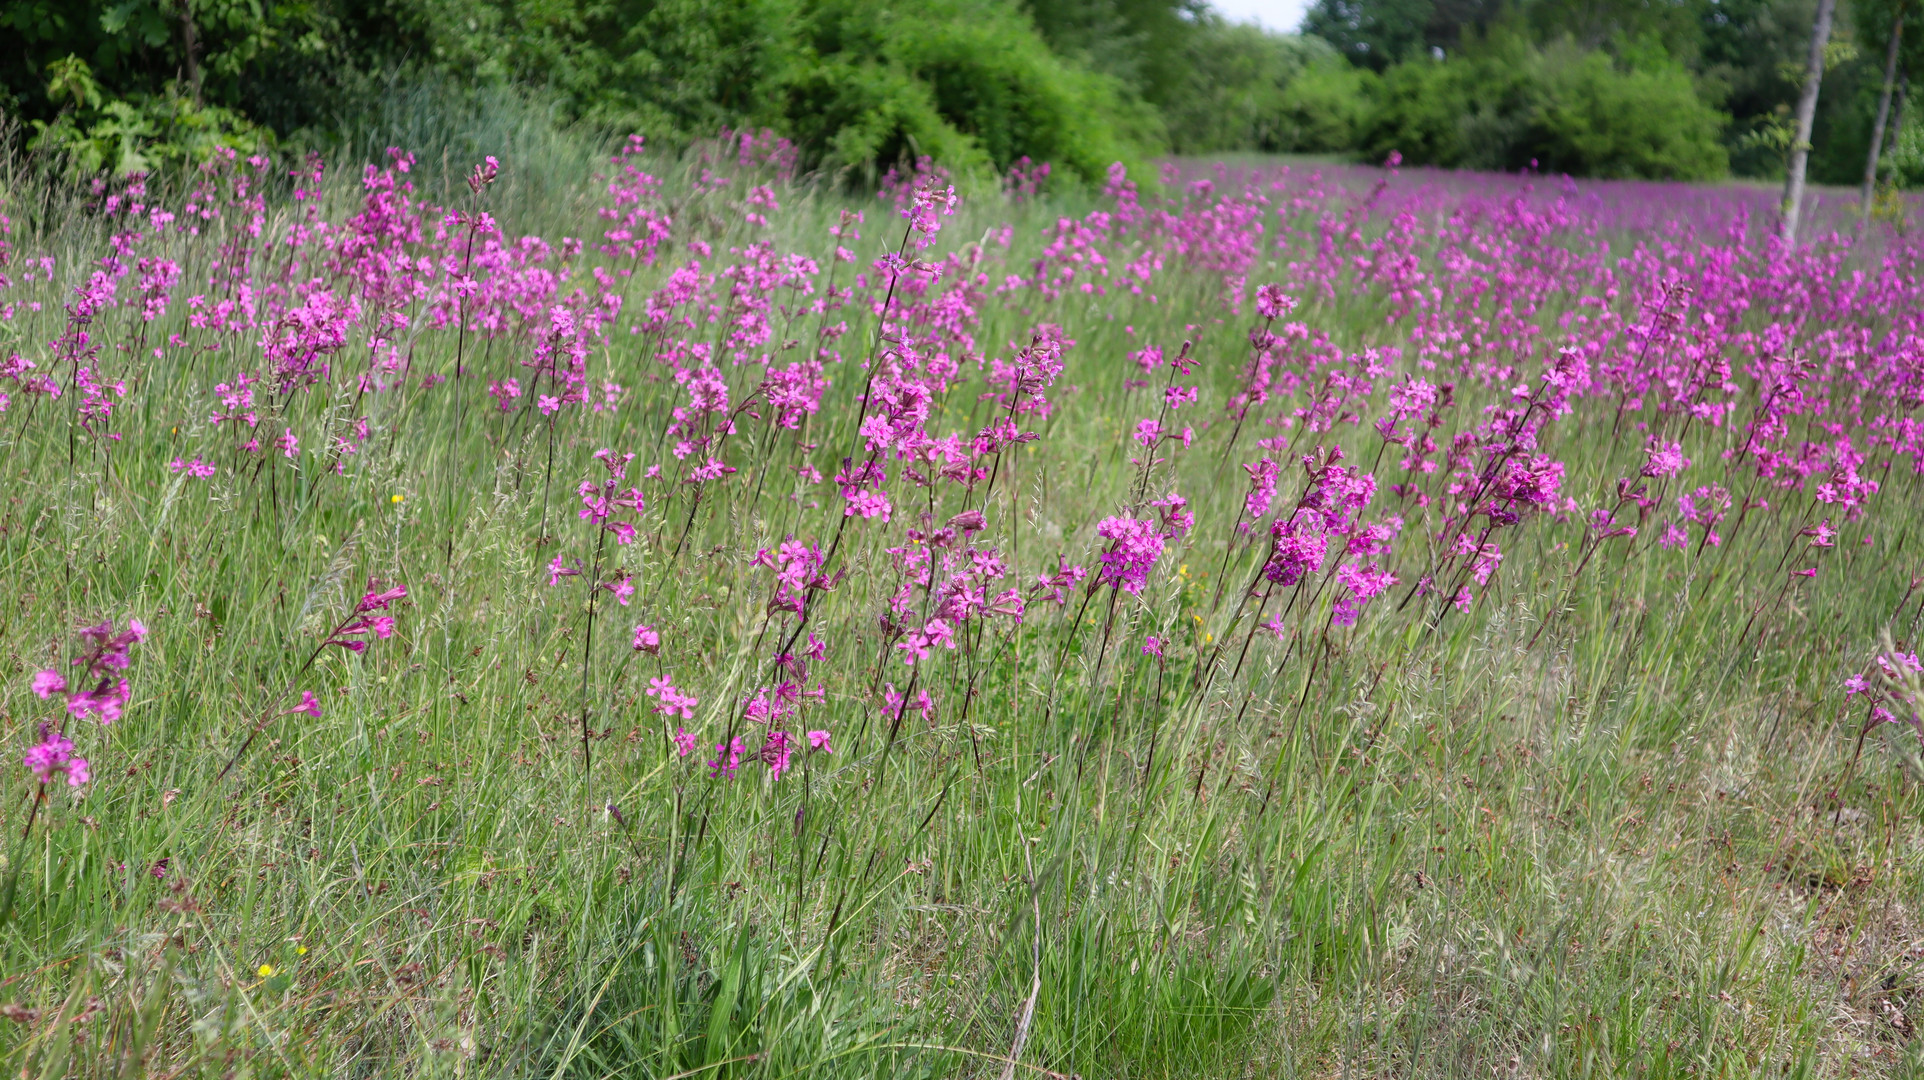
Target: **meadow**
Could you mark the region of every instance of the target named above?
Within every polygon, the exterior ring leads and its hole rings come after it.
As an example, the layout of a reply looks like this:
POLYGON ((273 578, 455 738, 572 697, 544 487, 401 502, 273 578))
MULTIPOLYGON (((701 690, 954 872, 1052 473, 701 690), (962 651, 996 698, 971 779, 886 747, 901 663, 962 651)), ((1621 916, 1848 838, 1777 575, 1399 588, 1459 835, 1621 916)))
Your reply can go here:
POLYGON ((1898 1076, 1924 1071, 1919 619, 1924 618, 1924 241, 1888 210, 1859 233, 1849 206, 1820 210, 1806 244, 1778 246, 1767 191, 1305 164, 1193 165, 1054 191, 1039 165, 988 186, 917 169, 860 198, 796 177, 787 143, 745 132, 674 153, 370 154, 367 167, 225 158, 180 179, 61 184, 9 162, 0 221, 0 640, 8 795, 0 810, 0 1052, 22 1077, 427 1077, 1898 1076))

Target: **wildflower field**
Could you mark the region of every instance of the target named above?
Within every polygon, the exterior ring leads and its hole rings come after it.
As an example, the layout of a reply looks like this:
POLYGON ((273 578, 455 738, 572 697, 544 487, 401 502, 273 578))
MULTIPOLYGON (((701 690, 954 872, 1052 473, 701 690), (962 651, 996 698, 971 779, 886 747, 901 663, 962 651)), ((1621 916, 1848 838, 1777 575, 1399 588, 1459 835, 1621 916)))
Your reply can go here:
POLYGON ((1924 609, 1924 238, 1838 207, 1794 250, 1778 246, 1768 192, 1327 166, 1202 167, 1047 194, 1041 165, 978 191, 924 168, 859 199, 795 179, 785 143, 738 133, 675 156, 632 142, 576 174, 569 160, 218 162, 180 181, 67 185, 10 172, 0 255, 1 733, 13 762, 0 812, 0 1052, 22 1077, 537 1076, 545 1077, 1856 1076, 1924 1071, 1924 808, 1916 637, 1924 609))

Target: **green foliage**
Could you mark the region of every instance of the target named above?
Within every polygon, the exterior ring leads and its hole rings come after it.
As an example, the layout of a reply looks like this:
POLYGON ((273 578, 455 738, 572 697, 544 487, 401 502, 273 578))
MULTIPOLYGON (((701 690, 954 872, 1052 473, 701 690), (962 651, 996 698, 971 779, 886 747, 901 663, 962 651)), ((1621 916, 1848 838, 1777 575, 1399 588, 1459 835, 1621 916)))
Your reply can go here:
POLYGON ((1580 175, 1711 180, 1726 173, 1728 156, 1719 138, 1724 118, 1704 103, 1682 67, 1666 62, 1626 68, 1600 52, 1583 52, 1567 41, 1542 51, 1515 36, 1502 35, 1466 56, 1396 65, 1384 77, 1381 99, 1363 143, 1373 156, 1399 150, 1410 163, 1507 170, 1531 167, 1580 175))
POLYGON ((1886 167, 1890 172, 1891 182, 1900 188, 1916 188, 1924 185, 1924 110, 1913 105, 1901 116, 1892 116, 1893 131, 1886 136, 1890 140, 1886 155, 1886 167))
POLYGON ((523 83, 557 93, 574 114, 611 133, 641 132, 663 140, 711 135, 722 126, 758 125, 779 120, 780 91, 797 60, 796 6, 786 0, 750 0, 728 3, 711 0, 618 0, 614 4, 579 0, 416 0, 421 36, 434 69, 473 84, 523 83))
POLYGON ((0 54, 0 99, 25 120, 51 120, 58 107, 52 66, 73 57, 86 64, 109 96, 160 95, 176 82, 181 96, 233 110, 248 110, 290 90, 308 93, 340 64, 339 46, 380 19, 374 0, 101 0, 17 0, 0 6, 0 30, 14 43, 0 54))
MULTIPOLYGON (((924 101, 951 131, 920 136, 959 149, 946 156, 964 163, 986 160, 1001 171, 1022 157, 1051 162, 1087 179, 1098 179, 1111 162, 1136 158, 1139 146, 1160 136, 1152 113, 1125 104, 1116 81, 1058 60, 1029 22, 1013 6, 991 0, 934 0, 900 11, 847 0, 823 0, 812 14, 809 31, 816 54, 857 67, 867 55, 886 57, 893 77, 868 76, 867 86, 894 84, 894 92, 881 100, 902 102, 890 115, 917 116, 924 101)), ((791 106, 788 118, 799 132, 812 119, 810 111, 791 106)), ((804 153, 834 158, 806 136, 801 141, 804 153)), ((853 164, 843 150, 841 164, 853 164)))
POLYGON ((1249 25, 1227 25, 1212 19, 1192 44, 1189 86, 1181 97, 1166 107, 1172 148, 1179 153, 1204 153, 1252 149, 1268 152, 1323 152, 1347 150, 1368 106, 1367 92, 1373 76, 1342 62, 1321 38, 1271 34, 1249 25))
POLYGON ((882 63, 857 63, 837 57, 812 67, 786 86, 786 114, 795 118, 788 130, 816 165, 838 174, 857 172, 870 183, 877 178, 879 165, 926 155, 961 170, 989 164, 980 147, 943 119, 930 86, 882 63))
MULTIPOLYGON (((1515 0, 1318 0, 1305 18, 1305 32, 1324 38, 1355 65, 1397 76, 1384 89, 1391 106, 1374 127, 1378 135, 1401 134, 1412 141, 1403 151, 1421 160, 1515 167, 1533 158, 1562 161, 1593 175, 1715 176, 1725 170, 1716 152, 1703 145, 1703 124, 1713 121, 1727 167, 1743 176, 1782 176, 1792 107, 1802 74, 1816 0, 1515 0), (1488 64, 1489 41, 1511 37, 1564 57, 1571 69, 1555 72, 1560 104, 1547 112, 1559 131, 1529 134, 1531 117, 1551 94, 1527 54, 1507 52, 1513 71, 1488 64), (1481 85, 1461 85, 1460 74, 1399 69, 1430 59, 1483 59, 1481 85), (1607 56, 1626 78, 1611 78, 1600 63, 1571 54, 1607 56), (1659 117, 1615 117, 1617 108, 1654 108, 1659 117), (1691 108, 1685 94, 1699 98, 1705 109, 1691 108)), ((1896 11, 1907 0, 1849 0, 1839 8, 1813 141, 1812 176, 1821 182, 1854 184, 1861 175, 1877 95, 1865 85, 1881 82, 1884 51, 1896 11)), ((1924 12, 1917 12, 1900 67, 1915 73, 1924 63, 1924 12)), ((1379 137, 1365 142, 1372 154, 1386 145, 1379 137)))
MULTIPOLYGON (((156 613, 134 669, 140 703, 98 739, 96 789, 45 806, 30 845, 17 840, 30 790, 15 769, 6 881, 19 886, 5 947, 6 1000, 40 1021, 0 1025, 0 1056, 26 1076, 758 1078, 999 1076, 1032 987, 1040 986, 1019 1076, 1150 1077, 1859 1075, 1863 1032, 1917 992, 1915 972, 1880 975, 1849 1014, 1833 1008, 1857 976, 1833 949, 1916 938, 1907 914, 1924 870, 1924 792, 1871 742, 1855 779, 1826 800, 1854 749, 1828 715, 1853 646, 1905 599, 1904 577, 1851 567, 1741 651, 1729 616, 1776 596, 1784 537, 1760 531, 1713 553, 1726 573, 1652 560, 1571 586, 1568 524, 1510 548, 1507 602, 1425 634, 1365 623, 1312 670, 1264 634, 1245 675, 1209 702, 1133 647, 1140 634, 1201 621, 1226 567, 1239 588, 1263 547, 1202 550, 1122 610, 1130 660, 1092 693, 1084 660, 1061 661, 1069 619, 1039 612, 1026 649, 984 650, 978 711, 909 733, 886 760, 846 743, 782 785, 717 783, 675 754, 637 690, 657 669, 640 655, 594 672, 611 690, 591 793, 569 748, 580 604, 548 586, 540 434, 408 387, 370 397, 379 433, 344 472, 223 473, 200 488, 163 464, 187 448, 226 358, 250 353, 173 308, 151 331, 189 339, 192 370, 145 365, 110 463, 8 413, 14 528, 0 531, 11 569, 7 653, 30 663, 92 613, 156 613), (302 612, 363 573, 405 575, 414 592, 391 649, 324 662, 325 715, 282 717, 232 777, 218 777, 256 684, 286 673, 302 612)), ((980 337, 1004 342, 1044 319, 1070 327, 1082 385, 1021 465, 1020 551, 1088 544, 1074 527, 1129 499, 1130 349, 1195 336, 1206 393, 1232 393, 1248 325, 1197 314, 1220 280, 1175 267, 1162 299, 1069 295, 1028 310, 990 308, 980 337)), ((376 122, 517 147, 488 203, 510 235, 596 236, 593 185, 565 144, 540 143, 538 99, 479 96, 448 115, 405 88, 376 122)), ((650 556, 633 563, 676 670, 694 671, 726 702, 738 643, 767 614, 765 580, 748 560, 650 556)), ((635 444, 634 417, 661 416, 678 401, 639 348, 617 343, 606 360, 640 398, 561 443, 557 504, 595 446, 635 444)), ((115 224, 63 190, 24 185, 10 192, 19 252, 101 251, 115 224)), ((1040 253, 1048 225, 1091 208, 1073 193, 1019 206, 965 201, 943 240, 1016 223, 1015 247, 986 246, 985 272, 1018 272, 1040 253)), ((1380 289, 1307 296, 1300 317, 1348 351, 1406 342, 1418 314, 1386 322, 1380 289)), ((792 503, 744 483, 695 523, 689 551, 780 543, 792 503)), ((1643 442, 1602 425, 1551 425, 1544 445, 1595 491, 1638 469, 1643 442)), ((15 285, 23 341, 55 340, 93 261, 80 256, 15 285)), ((826 226, 866 202, 786 200, 777 246, 830 260, 826 226)), ((1172 465, 1205 514, 1236 514, 1245 488, 1222 481, 1215 445, 1172 465)), ((1914 499, 1838 544, 1872 559, 1924 527, 1914 499)), ((872 716, 860 661, 829 670, 838 734, 872 716)), ((837 377, 814 439, 850 446, 862 379, 837 377)), ((833 625, 859 632, 888 589, 860 573, 834 595, 833 625)), ((44 710, 19 665, 6 679, 12 753, 44 710)), ((356 389, 349 380, 285 422, 319 426, 346 415, 356 389)), ((458 350, 446 332, 419 335, 415 372, 453 372, 458 350)), ((526 336, 469 348, 466 363, 519 373, 526 336)), ((337 220, 363 197, 352 169, 330 169, 322 203, 337 220)), ((211 232, 182 246, 187 281, 204 281, 223 250, 211 232)), ((944 429, 980 424, 974 393, 935 402, 944 429)), ((301 207, 270 202, 263 251, 300 226, 301 207)), ((771 236, 717 212, 717 249, 771 236)), ((1565 293, 1531 316, 1547 329, 1585 309, 1565 293)), ((1688 452, 1713 462, 1727 431, 1697 424, 1688 452)), ((1373 444, 1367 421, 1330 433, 1364 461, 1373 444)), ((131 305, 101 320, 102 341, 139 332, 131 305)), ((863 566, 884 565, 885 536, 850 534, 863 566)), ((632 298, 662 285, 663 265, 636 273, 632 298)), ((1466 409, 1507 400, 1466 380, 1466 409)), ((852 340, 881 330, 857 314, 852 340)))
POLYGON ((1118 80, 1056 55, 1012 0, 951 0, 896 9, 832 0, 315 0, 264 4, 249 0, 92 0, 80 6, 30 0, 0 10, 0 27, 16 30, 29 48, 0 59, 0 81, 14 112, 39 125, 36 145, 63 150, 78 168, 134 170, 202 158, 213 145, 259 146, 268 128, 309 141, 334 142, 383 106, 398 84, 428 83, 446 88, 527 87, 561 105, 560 122, 580 122, 609 137, 638 131, 671 145, 711 136, 721 127, 775 127, 801 142, 806 166, 864 178, 907 158, 931 154, 955 169, 1004 168, 1023 156, 1056 164, 1060 175, 1096 178, 1115 160, 1133 161, 1162 142, 1159 117, 1118 80), (72 102, 67 57, 88 68, 97 101, 72 102))
POLYGON ((573 118, 611 136, 637 130, 660 142, 684 144, 726 127, 774 127, 800 143, 804 166, 851 178, 873 178, 890 165, 927 154, 954 169, 1003 168, 1024 155, 1094 178, 1116 159, 1132 159, 1158 139, 1153 115, 1124 105, 1115 82, 1059 58, 1008 0, 950 0, 898 9, 832 0, 749 0, 622 0, 611 5, 577 0, 483 0, 477 3, 419 0, 420 34, 434 68, 473 85, 517 83, 546 88, 573 118))
MULTIPOLYGON (((1059 180, 1093 182, 1117 159, 1136 167, 1157 151, 1347 154, 1374 161, 1393 148, 1413 161, 1474 168, 1540 167, 1588 175, 1703 177, 1781 174, 1784 136, 1815 0, 1317 0, 1298 37, 1225 22, 1201 0, 942 0, 899 6, 849 0, 17 0, 0 6, 0 31, 20 44, 0 54, 0 107, 21 120, 34 148, 81 172, 161 170, 205 160, 216 151, 366 144, 396 99, 430 96, 460 114, 485 99, 523 118, 534 101, 555 126, 599 143, 640 131, 658 145, 684 147, 723 128, 772 128, 798 143, 802 166, 843 183, 870 184, 892 165, 929 155, 959 174, 1000 172, 1022 157, 1051 163, 1059 180)), ((1886 42, 1900 0, 1853 0, 1841 19, 1814 140, 1813 178, 1852 184, 1861 171, 1886 42)), ((1903 51, 1908 71, 1924 56, 1924 14, 1903 51)))
POLYGON ((804 166, 868 179, 897 162, 927 154, 958 170, 1007 166, 1024 155, 1089 177, 1159 141, 1152 113, 1125 105, 1116 83, 1057 56, 1008 0, 946 0, 899 9, 835 0, 720 2, 713 0, 630 0, 612 5, 562 0, 487 0, 475 5, 426 0, 424 30, 435 65, 475 82, 521 82, 551 88, 574 116, 607 133, 639 131, 672 143, 710 136, 720 127, 775 127, 800 143, 804 166))
POLYGON ((1342 55, 1357 65, 1381 72, 1392 64, 1421 52, 1426 43, 1436 6, 1429 0, 1319 0, 1305 14, 1304 31, 1327 41, 1342 55))
POLYGON ((1601 52, 1559 57, 1554 50, 1544 58, 1548 91, 1526 147, 1546 170, 1589 176, 1703 180, 1721 178, 1728 169, 1727 155, 1719 137, 1726 118, 1708 107, 1697 94, 1686 71, 1672 64, 1623 71, 1601 52))
MULTIPOLYGON (((1848 58, 1826 70, 1809 168, 1813 181, 1855 187, 1861 183, 1869 152, 1871 134, 1883 86, 1891 34, 1898 15, 1904 15, 1896 75, 1900 85, 1924 72, 1924 7, 1899 0, 1860 0, 1840 8, 1840 32, 1849 48, 1848 58)), ((1900 97, 1892 102, 1891 125, 1903 122, 1897 111, 1904 103, 1900 97)), ((1894 125, 1887 133, 1887 154, 1900 135, 1894 125)), ((1905 175, 1901 169, 1893 175, 1901 184, 1905 175)))
POLYGON ((181 94, 178 85, 170 82, 161 94, 135 93, 119 98, 104 93, 84 60, 71 56, 50 65, 46 96, 62 108, 52 121, 31 120, 27 150, 59 161, 70 171, 84 175, 108 172, 118 175, 153 172, 168 166, 191 165, 208 161, 223 150, 246 156, 273 147, 273 135, 230 109, 197 103, 181 94))
POLYGON ((1190 93, 1196 74, 1196 43, 1216 21, 1205 0, 1023 0, 1022 7, 1054 51, 1117 79, 1130 94, 1166 112, 1190 93))

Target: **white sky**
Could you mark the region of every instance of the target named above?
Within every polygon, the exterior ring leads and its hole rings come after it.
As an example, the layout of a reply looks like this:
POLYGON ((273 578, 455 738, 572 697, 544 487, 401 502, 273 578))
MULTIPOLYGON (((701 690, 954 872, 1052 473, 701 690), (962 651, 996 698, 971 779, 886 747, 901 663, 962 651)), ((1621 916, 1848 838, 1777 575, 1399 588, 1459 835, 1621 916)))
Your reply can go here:
POLYGON ((1297 30, 1310 0, 1211 0, 1211 6, 1230 20, 1253 22, 1271 30, 1288 32, 1297 30))

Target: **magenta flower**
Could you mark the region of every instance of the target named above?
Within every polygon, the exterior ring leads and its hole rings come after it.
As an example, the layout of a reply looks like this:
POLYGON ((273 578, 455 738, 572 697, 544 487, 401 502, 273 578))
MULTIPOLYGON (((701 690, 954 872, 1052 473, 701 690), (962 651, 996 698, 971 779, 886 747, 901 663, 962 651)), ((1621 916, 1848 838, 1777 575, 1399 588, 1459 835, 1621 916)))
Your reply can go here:
POLYGON ((925 249, 933 244, 942 227, 938 215, 948 216, 953 214, 957 199, 953 185, 949 185, 943 190, 937 190, 932 177, 914 190, 910 203, 901 211, 915 234, 917 248, 925 249))
POLYGON ((1101 553, 1097 582, 1111 585, 1133 595, 1139 594, 1147 582, 1149 571, 1164 550, 1166 537, 1155 521, 1116 516, 1105 519, 1098 524, 1097 532, 1099 536, 1112 542, 1110 549, 1101 553))
POLYGON ((698 743, 695 736, 681 727, 677 727, 672 739, 677 749, 677 757, 686 757, 693 753, 698 743))
POLYGON ((831 733, 825 730, 815 730, 805 733, 811 749, 827 753, 833 753, 830 743, 831 733))
POLYGON ((379 593, 368 591, 357 605, 356 613, 387 609, 392 602, 407 595, 406 586, 396 586, 379 593))
POLYGON ((684 692, 674 686, 672 676, 653 677, 644 693, 658 701, 655 710, 658 714, 668 716, 679 715, 683 720, 692 719, 699 700, 696 696, 684 692))
POLYGON ((763 747, 760 752, 761 759, 767 764, 772 779, 779 781, 783 772, 789 768, 793 750, 790 733, 780 730, 772 730, 766 733, 763 747))
POLYGON ((68 685, 63 677, 55 670, 44 670, 36 673, 32 681, 32 690, 40 698, 47 699, 56 693, 63 693, 68 689, 68 685))
POLYGON ((1264 517, 1269 511, 1275 495, 1280 474, 1280 465, 1266 455, 1259 462, 1247 463, 1242 466, 1249 475, 1251 488, 1245 497, 1244 511, 1252 521, 1264 517))
POLYGON ((848 495, 844 516, 859 516, 865 519, 873 518, 879 516, 884 523, 890 520, 892 505, 884 492, 863 489, 848 495))
POLYGON ((130 648, 144 639, 148 630, 138 619, 130 619, 128 630, 115 634, 111 621, 83 628, 78 633, 87 644, 81 656, 74 659, 73 664, 87 668, 90 674, 102 674, 106 669, 123 670, 130 665, 130 648))
POLYGON ((1394 585, 1398 580, 1395 575, 1373 563, 1363 566, 1353 561, 1344 563, 1337 568, 1335 580, 1348 591, 1335 602, 1332 612, 1332 624, 1340 626, 1351 626, 1355 624, 1362 608, 1372 599, 1394 585))
POLYGON ((1681 443, 1664 443, 1652 437, 1646 449, 1646 461, 1639 472, 1644 477, 1665 478, 1677 475, 1692 464, 1690 459, 1683 457, 1681 443))
POLYGON ((1272 283, 1259 286, 1255 298, 1255 305, 1258 313, 1262 318, 1272 321, 1290 313, 1297 306, 1297 300, 1285 293, 1281 285, 1272 283))
POLYGON ((904 695, 896 690, 892 683, 884 683, 884 698, 885 714, 892 720, 903 715, 906 707, 912 707, 920 712, 925 722, 931 721, 935 706, 934 702, 926 689, 918 691, 916 698, 911 702, 907 702, 904 695))
POLYGON ((90 781, 90 771, 86 759, 73 756, 73 744, 62 734, 54 730, 50 724, 42 723, 39 728, 41 741, 29 749, 22 763, 34 773, 38 782, 44 784, 52 782, 57 778, 64 778, 69 786, 77 788, 90 781))
POLYGON ((911 666, 927 657, 934 646, 955 649, 953 630, 942 618, 932 618, 923 627, 910 631, 896 647, 904 651, 904 663, 911 666))
POLYGON ((357 654, 364 652, 368 646, 366 641, 357 639, 370 634, 376 639, 385 640, 392 636, 396 623, 392 616, 372 614, 386 611, 394 601, 407 596, 406 586, 397 586, 381 592, 369 591, 365 593, 351 614, 331 631, 323 641, 323 646, 333 645, 357 654))
POLYGON ((1066 605, 1068 589, 1073 588, 1087 576, 1087 570, 1079 565, 1061 565, 1055 574, 1039 574, 1029 599, 1056 602, 1059 606, 1066 605))
POLYGON ((1876 662, 1887 677, 1893 680, 1901 680, 1907 671, 1913 673, 1924 672, 1924 664, 1916 653, 1907 654, 1894 650, 1887 654, 1878 656, 1876 662))
POLYGON ((601 583, 599 588, 605 589, 613 593, 621 606, 628 606, 636 590, 633 585, 631 578, 626 574, 614 580, 601 583))
POLYGON ((558 585, 562 578, 580 575, 581 571, 578 566, 573 567, 567 566, 558 554, 549 565, 550 575, 550 587, 558 585))
POLYGON ((737 773, 745 752, 744 746, 740 737, 734 737, 726 744, 718 742, 715 746, 716 757, 706 763, 711 771, 711 778, 725 777, 732 780, 737 773))
POLYGON ((1151 655, 1160 658, 1164 656, 1164 643, 1160 638, 1154 635, 1148 635, 1141 650, 1144 655, 1151 655))
POLYGON ((102 726, 112 724, 122 716, 124 708, 130 699, 130 686, 124 679, 111 683, 104 678, 94 690, 69 694, 67 702, 68 712, 77 719, 85 719, 92 714, 102 726))
POLYGON ((654 655, 659 652, 660 644, 660 636, 658 632, 646 624, 639 624, 634 628, 632 646, 633 650, 654 655))
POLYGON ((318 698, 310 691, 304 690, 299 704, 289 710, 289 714, 306 714, 318 719, 322 714, 321 708, 318 698))

